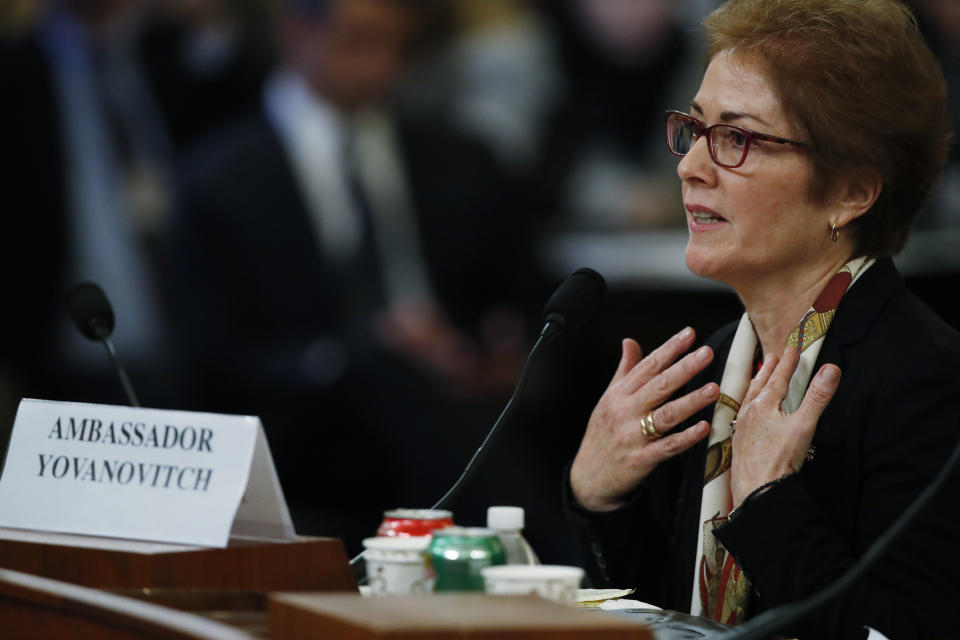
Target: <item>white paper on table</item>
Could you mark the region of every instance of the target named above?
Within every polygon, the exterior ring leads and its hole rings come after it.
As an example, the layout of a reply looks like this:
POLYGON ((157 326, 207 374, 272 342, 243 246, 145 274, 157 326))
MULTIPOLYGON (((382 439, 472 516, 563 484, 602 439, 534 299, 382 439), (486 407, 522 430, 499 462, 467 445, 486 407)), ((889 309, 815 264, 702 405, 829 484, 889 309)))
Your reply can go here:
POLYGON ((629 609, 644 609, 661 610, 661 608, 657 606, 637 600, 625 599, 617 599, 613 600, 608 600, 600 604, 599 608, 606 611, 629 609))

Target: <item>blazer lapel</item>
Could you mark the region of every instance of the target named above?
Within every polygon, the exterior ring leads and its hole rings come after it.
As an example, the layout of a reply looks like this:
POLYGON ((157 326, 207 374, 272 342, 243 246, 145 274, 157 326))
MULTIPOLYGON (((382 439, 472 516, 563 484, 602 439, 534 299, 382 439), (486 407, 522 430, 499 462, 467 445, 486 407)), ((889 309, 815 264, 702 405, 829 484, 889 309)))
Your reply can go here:
POLYGON ((825 341, 817 360, 817 370, 822 364, 833 363, 843 369, 845 362, 843 355, 844 347, 858 342, 864 338, 882 310, 896 293, 905 286, 902 279, 890 258, 881 258, 876 261, 849 290, 842 298, 835 317, 826 336, 825 341))

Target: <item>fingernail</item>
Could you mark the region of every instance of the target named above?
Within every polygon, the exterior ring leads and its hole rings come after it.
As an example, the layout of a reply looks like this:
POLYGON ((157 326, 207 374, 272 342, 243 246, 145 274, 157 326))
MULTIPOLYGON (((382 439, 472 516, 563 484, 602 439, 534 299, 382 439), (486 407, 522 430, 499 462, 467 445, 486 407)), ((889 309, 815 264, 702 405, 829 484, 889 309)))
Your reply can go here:
POLYGON ((709 385, 701 390, 702 395, 708 397, 713 396, 716 390, 716 389, 713 385, 709 385))
POLYGON ((692 337, 694 332, 693 331, 692 327, 687 327, 680 333, 680 337, 686 339, 692 337))
POLYGON ((695 358, 699 361, 706 361, 710 355, 710 351, 708 347, 701 347, 696 353, 695 358))
POLYGON ((830 383, 835 383, 839 379, 838 370, 834 367, 825 367, 821 372, 821 377, 825 382, 830 383))

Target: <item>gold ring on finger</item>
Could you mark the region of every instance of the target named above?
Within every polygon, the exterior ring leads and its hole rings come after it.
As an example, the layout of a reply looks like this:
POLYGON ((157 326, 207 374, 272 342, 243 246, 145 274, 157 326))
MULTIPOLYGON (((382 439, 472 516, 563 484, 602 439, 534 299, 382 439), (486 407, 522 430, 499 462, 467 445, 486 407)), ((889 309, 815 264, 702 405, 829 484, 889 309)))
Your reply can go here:
POLYGON ((648 439, 655 440, 663 436, 656 429, 654 424, 653 411, 651 411, 642 418, 641 423, 641 431, 648 439))

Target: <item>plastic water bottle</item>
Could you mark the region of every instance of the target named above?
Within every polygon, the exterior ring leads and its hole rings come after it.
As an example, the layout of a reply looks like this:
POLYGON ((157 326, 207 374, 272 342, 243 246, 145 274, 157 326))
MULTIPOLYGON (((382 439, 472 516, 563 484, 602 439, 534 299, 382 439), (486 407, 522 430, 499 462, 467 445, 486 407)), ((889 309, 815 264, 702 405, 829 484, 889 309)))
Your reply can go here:
POLYGON ((539 560, 531 547, 521 533, 524 526, 524 511, 522 507, 504 506, 494 506, 487 509, 487 527, 495 531, 504 548, 507 564, 539 564, 539 560))

